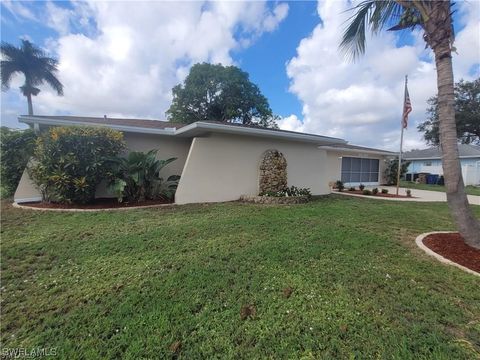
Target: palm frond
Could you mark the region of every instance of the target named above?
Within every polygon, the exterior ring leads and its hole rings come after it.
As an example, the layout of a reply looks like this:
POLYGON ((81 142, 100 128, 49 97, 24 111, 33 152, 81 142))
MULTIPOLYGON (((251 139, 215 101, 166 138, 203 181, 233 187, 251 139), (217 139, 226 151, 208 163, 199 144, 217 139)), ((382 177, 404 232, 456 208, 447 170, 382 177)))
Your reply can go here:
POLYGON ((8 90, 12 76, 17 72, 21 71, 21 70, 17 63, 14 62, 9 60, 2 60, 0 64, 1 81, 1 85, 3 90, 8 90))
POLYGON ((404 8, 393 0, 378 1, 372 0, 365 0, 360 3, 348 11, 354 11, 354 13, 347 21, 348 24, 343 34, 340 48, 346 57, 350 57, 354 60, 365 53, 367 30, 375 34, 382 30, 386 26, 400 17, 404 10, 404 8))

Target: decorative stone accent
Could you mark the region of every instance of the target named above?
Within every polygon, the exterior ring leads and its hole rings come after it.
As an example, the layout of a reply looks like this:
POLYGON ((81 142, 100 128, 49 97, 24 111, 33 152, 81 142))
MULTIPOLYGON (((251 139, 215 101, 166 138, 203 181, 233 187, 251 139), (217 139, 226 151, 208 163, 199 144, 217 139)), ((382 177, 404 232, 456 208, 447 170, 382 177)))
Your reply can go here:
POLYGON ((259 192, 263 193, 271 191, 276 192, 285 189, 287 186, 287 162, 283 154, 277 150, 268 150, 264 153, 262 161, 260 165, 259 192))
POLYGON ((266 204, 298 204, 307 203, 309 200, 309 198, 305 196, 296 196, 284 197, 262 196, 255 196, 243 195, 240 197, 240 201, 246 202, 266 204))

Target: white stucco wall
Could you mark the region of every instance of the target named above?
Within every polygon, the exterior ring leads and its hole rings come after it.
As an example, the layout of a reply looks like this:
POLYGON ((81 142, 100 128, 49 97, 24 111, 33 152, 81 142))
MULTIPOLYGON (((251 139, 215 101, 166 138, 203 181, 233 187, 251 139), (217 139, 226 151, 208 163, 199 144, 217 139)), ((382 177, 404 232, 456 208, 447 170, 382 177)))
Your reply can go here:
POLYGON ((263 153, 269 149, 276 149, 283 153, 287 161, 288 186, 309 187, 314 195, 329 194, 326 150, 321 150, 314 144, 273 140, 242 136, 214 134, 209 137, 194 139, 181 177, 175 200, 178 204, 206 202, 216 202, 236 200, 243 194, 254 195, 258 193, 259 166, 263 153))

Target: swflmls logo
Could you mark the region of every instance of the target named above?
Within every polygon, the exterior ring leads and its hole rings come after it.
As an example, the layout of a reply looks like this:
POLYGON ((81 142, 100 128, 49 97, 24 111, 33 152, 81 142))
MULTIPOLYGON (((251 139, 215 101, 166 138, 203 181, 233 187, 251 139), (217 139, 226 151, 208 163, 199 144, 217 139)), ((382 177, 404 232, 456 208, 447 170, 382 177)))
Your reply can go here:
POLYGON ((46 348, 35 347, 31 348, 2 348, 2 359, 36 358, 56 356, 57 354, 57 348, 46 348))

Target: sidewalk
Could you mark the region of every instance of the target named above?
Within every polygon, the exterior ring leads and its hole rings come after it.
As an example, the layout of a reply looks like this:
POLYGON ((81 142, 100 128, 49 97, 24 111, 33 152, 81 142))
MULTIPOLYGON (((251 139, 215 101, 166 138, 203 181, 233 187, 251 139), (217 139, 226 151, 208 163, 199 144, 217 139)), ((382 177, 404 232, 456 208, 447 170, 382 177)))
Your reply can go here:
MULTIPOLYGON (((410 198, 398 198, 376 197, 360 195, 352 194, 347 191, 346 190, 340 193, 336 191, 332 193, 350 196, 363 197, 378 199, 382 200, 401 201, 429 202, 447 202, 446 193, 442 192, 424 190, 410 189, 412 197, 410 198)), ((467 195, 469 203, 472 205, 480 205, 480 196, 472 195, 467 195)), ((388 189, 390 194, 396 194, 396 187, 392 186, 378 186, 378 189, 388 189)), ((399 188, 399 195, 406 195, 406 188, 399 188)), ((372 189, 373 187, 368 186, 367 189, 372 189)))

